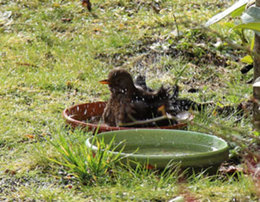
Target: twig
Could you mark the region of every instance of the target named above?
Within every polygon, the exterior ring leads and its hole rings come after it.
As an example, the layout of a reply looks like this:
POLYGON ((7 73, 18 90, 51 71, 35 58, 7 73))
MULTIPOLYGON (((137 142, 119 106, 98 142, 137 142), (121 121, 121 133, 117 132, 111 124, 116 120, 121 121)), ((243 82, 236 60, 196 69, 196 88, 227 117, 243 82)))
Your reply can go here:
POLYGON ((177 35, 179 38, 180 34, 179 29, 176 17, 173 13, 174 20, 176 27, 177 31, 177 35))
POLYGON ((138 120, 128 123, 121 123, 118 125, 122 127, 127 126, 133 126, 138 125, 147 124, 159 121, 168 119, 169 120, 173 120, 177 121, 177 118, 172 116, 166 115, 164 116, 162 116, 158 117, 145 120, 138 120))

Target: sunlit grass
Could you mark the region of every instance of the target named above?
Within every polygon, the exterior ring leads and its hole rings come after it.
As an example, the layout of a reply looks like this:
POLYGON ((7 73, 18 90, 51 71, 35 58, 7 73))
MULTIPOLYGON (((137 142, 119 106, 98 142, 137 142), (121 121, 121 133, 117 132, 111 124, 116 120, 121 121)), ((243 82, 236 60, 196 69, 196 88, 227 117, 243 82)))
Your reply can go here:
MULTIPOLYGON (((99 80, 104 79, 112 68, 120 66, 126 68, 134 75, 141 73, 146 74, 148 85, 156 89, 162 84, 172 86, 178 78, 182 97, 188 97, 200 102, 213 101, 219 105, 236 104, 249 98, 252 93, 251 86, 246 84, 252 75, 242 76, 239 71, 242 64, 233 60, 234 56, 229 57, 233 50, 227 44, 218 49, 212 45, 218 40, 214 33, 204 33, 192 28, 196 26, 185 21, 190 20, 197 23, 203 23, 228 5, 211 1, 158 1, 160 5, 153 5, 155 1, 128 1, 114 0, 102 1, 92 0, 93 14, 83 8, 80 1, 46 1, 31 0, 21 1, 11 1, 1 0, 0 5, 0 12, 11 11, 11 17, 0 21, 0 137, 0 192, 5 193, 0 199, 80 201, 91 200, 168 200, 183 194, 177 180, 177 174, 163 175, 145 169, 136 171, 118 166, 113 167, 113 174, 98 183, 82 185, 80 178, 70 178, 75 170, 65 166, 56 164, 48 159, 64 162, 62 155, 57 148, 64 143, 76 141, 75 145, 70 145, 73 152, 79 144, 84 149, 85 140, 89 134, 73 132, 66 128, 61 113, 66 107, 79 103, 108 99, 109 90, 98 84, 99 80), (226 66, 209 63, 194 63, 210 51, 228 59, 226 66), (177 51, 167 54, 163 53, 163 47, 169 48, 172 44, 177 51), (198 88, 200 92, 193 94, 186 92, 191 88, 198 88), (194 58, 188 56, 190 52, 195 53, 194 58), (158 6, 159 12, 151 6, 158 6), (54 143, 55 147, 51 146, 50 141, 54 143), (179 76, 185 66, 185 71, 179 76)), ((253 184, 249 177, 243 175, 238 180, 231 178, 227 181, 214 180, 202 177, 195 177, 185 184, 190 193, 199 199, 216 201, 236 199, 240 200, 255 199, 253 184)), ((194 119, 199 123, 204 125, 214 131, 219 131, 211 122, 247 131, 251 130, 250 117, 234 125, 235 116, 229 118, 213 115, 212 111, 207 111, 194 119)), ((230 39, 240 43, 239 37, 221 22, 211 27, 223 35, 228 35, 230 39)), ((210 132, 192 124, 188 129, 210 132)), ((243 51, 236 51, 237 55, 243 55, 243 51)))

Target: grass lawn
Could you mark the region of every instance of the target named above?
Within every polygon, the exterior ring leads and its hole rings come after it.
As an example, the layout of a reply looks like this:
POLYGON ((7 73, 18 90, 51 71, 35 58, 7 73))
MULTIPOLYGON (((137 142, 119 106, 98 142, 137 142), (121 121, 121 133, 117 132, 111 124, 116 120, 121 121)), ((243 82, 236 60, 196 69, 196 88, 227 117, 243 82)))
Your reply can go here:
MULTIPOLYGON (((136 169, 124 168, 113 164, 113 159, 109 162, 103 159, 101 168, 97 163, 97 157, 90 155, 84 146, 84 142, 90 134, 79 130, 73 131, 67 128, 61 114, 64 109, 75 104, 109 99, 109 89, 97 82, 105 78, 110 70, 116 67, 121 67, 130 71, 132 75, 145 74, 150 87, 159 88, 161 84, 171 86, 178 80, 181 90, 181 97, 186 97, 198 102, 212 101, 218 106, 237 105, 250 99, 252 92, 252 85, 246 82, 252 78, 252 71, 245 75, 241 74, 240 70, 244 65, 240 60, 247 52, 235 48, 220 39, 215 32, 235 43, 242 44, 241 35, 230 29, 236 20, 224 20, 212 26, 212 31, 207 31, 198 27, 215 14, 226 8, 235 1, 196 0, 192 1, 148 0, 92 0, 92 13, 85 9, 79 0, 26 0, 22 1, 10 0, 0 0, 0 173, 0 200, 43 201, 73 201, 106 200, 121 201, 125 200, 150 201, 166 201, 180 196, 189 201, 257 201, 257 190, 253 178, 245 173, 239 172, 229 176, 221 174, 216 176, 194 175, 184 180, 180 180, 176 172, 157 173, 143 168, 136 169), (71 151, 78 163, 72 163, 65 158, 67 151, 71 151), (189 93, 189 89, 197 89, 197 93, 189 93)), ((212 108, 196 116, 193 125, 189 125, 187 129, 220 135, 230 143, 232 160, 242 168, 245 166, 240 158, 244 148, 255 144, 254 139, 248 137, 253 134, 250 113, 239 121, 234 113, 225 115, 216 114, 212 108), (229 136, 232 134, 241 141, 239 145, 229 136)), ((250 33, 246 33, 246 37, 250 40, 250 33)))

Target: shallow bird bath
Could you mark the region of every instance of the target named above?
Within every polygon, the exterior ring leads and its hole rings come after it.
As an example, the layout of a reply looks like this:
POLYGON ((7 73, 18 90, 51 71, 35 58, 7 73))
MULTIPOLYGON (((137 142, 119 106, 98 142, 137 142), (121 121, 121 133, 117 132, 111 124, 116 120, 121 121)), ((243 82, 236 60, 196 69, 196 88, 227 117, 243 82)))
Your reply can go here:
POLYGON ((144 164, 148 163, 150 168, 156 168, 161 169, 166 167, 171 162, 180 163, 183 168, 191 167, 194 168, 213 168, 214 172, 219 167, 222 162, 228 159, 229 152, 227 143, 222 139, 215 136, 196 132, 179 130, 164 130, 160 129, 156 130, 150 129, 138 129, 134 130, 128 130, 105 132, 99 134, 95 137, 88 138, 86 142, 87 147, 88 147, 95 151, 97 150, 96 143, 98 141, 104 140, 107 145, 113 140, 113 145, 116 147, 119 143, 119 146, 113 151, 109 151, 116 155, 123 147, 123 150, 119 156, 124 158, 123 162, 130 160, 144 164))
MULTIPOLYGON (((86 103, 75 105, 64 110, 63 112, 63 116, 68 124, 73 128, 78 127, 84 128, 91 131, 92 130, 98 130, 98 132, 101 132, 119 130, 133 129, 135 128, 123 127, 112 127, 105 124, 101 122, 101 118, 105 107, 106 106, 106 102, 94 102, 92 103, 86 103)), ((169 129, 180 129, 186 127, 187 123, 180 123, 175 125, 163 126, 158 127, 156 128, 169 129)))

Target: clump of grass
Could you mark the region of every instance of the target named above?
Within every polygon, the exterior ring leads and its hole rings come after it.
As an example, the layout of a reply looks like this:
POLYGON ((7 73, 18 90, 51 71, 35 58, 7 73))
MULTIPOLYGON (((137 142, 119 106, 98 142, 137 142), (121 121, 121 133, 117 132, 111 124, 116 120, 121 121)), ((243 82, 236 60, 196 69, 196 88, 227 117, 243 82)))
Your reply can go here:
POLYGON ((87 185, 98 184, 102 184, 111 181, 112 177, 108 173, 115 167, 115 163, 119 161, 120 151, 117 155, 113 155, 110 151, 114 151, 116 147, 113 148, 113 140, 109 144, 105 144, 104 140, 98 141, 94 138, 93 141, 96 141, 97 151, 95 151, 85 146, 86 136, 83 131, 77 130, 72 134, 67 134, 63 130, 63 132, 59 134, 55 140, 50 140, 50 143, 53 145, 60 155, 60 158, 49 158, 49 160, 55 163, 63 166, 68 172, 73 174, 82 184, 87 185))
POLYGON ((187 186, 192 194, 193 193, 195 197, 200 198, 204 198, 208 200, 212 200, 221 202, 222 201, 257 201, 257 191, 252 179, 240 172, 236 172, 231 176, 225 176, 228 178, 226 179, 220 177, 222 176, 218 175, 210 176, 206 176, 202 174, 193 175, 188 178, 187 182, 187 186))
POLYGON ((92 142, 97 146, 97 150, 95 151, 85 146, 86 137, 90 137, 83 131, 77 130, 71 134, 61 131, 56 138, 52 140, 48 140, 49 142, 55 149, 59 155, 54 157, 48 157, 48 160, 63 167, 67 172, 72 174, 84 185, 102 184, 119 182, 120 176, 123 173, 129 172, 125 177, 135 178, 141 178, 145 176, 152 176, 157 179, 157 184, 158 188, 171 181, 172 183, 177 181, 177 175, 180 169, 178 165, 170 163, 163 171, 158 172, 149 168, 148 164, 141 164, 132 160, 126 164, 121 163, 120 155, 124 148, 122 145, 113 145, 113 138, 110 143, 106 144, 103 139, 99 140, 98 141, 95 135, 92 142), (116 155, 111 153, 116 150, 117 151, 116 155), (117 167, 121 165, 121 169, 117 167))
MULTIPOLYGON (((51 1, 25 0, 27 1, 1 0, 0 12, 11 11, 11 16, 6 20, 0 22, 0 134, 0 186, 5 196, 0 196, 0 200, 62 200, 66 201, 107 200, 150 200, 159 201, 169 200, 182 194, 177 181, 178 175, 175 171, 160 173, 151 171, 141 166, 134 168, 115 166, 113 162, 106 162, 107 154, 101 153, 94 157, 85 147, 85 140, 90 134, 77 131, 71 132, 64 127, 61 115, 63 109, 74 104, 97 100, 105 100, 109 95, 108 90, 97 85, 97 81, 106 77, 110 69, 122 65, 135 74, 140 72, 146 74, 149 86, 158 88, 161 84, 174 84, 183 67, 187 67, 178 82, 182 89, 181 97, 190 97, 196 101, 213 101, 222 105, 239 103, 247 99, 252 92, 252 88, 245 83, 253 75, 242 76, 238 70, 242 64, 236 60, 245 53, 241 51, 235 51, 224 43, 219 47, 214 46, 220 36, 209 32, 205 34, 201 30, 193 29, 194 24, 182 23, 183 20, 202 23, 207 21, 210 17, 222 10, 229 5, 211 0, 205 1, 198 0, 177 2, 168 0, 156 1, 125 1, 119 0, 93 1, 93 15, 82 8, 80 1, 59 0, 51 1), (190 88, 200 89, 198 93, 191 94, 186 91, 190 88), (171 55, 163 51, 162 45, 171 49, 171 55), (208 53, 215 58, 215 62, 205 59, 208 53), (218 63, 218 56, 226 60, 225 65, 218 63), (157 44, 160 49, 152 50, 157 44), (49 142, 44 140, 50 136, 49 142), (72 180, 68 179, 72 173, 72 180), (73 184, 72 188, 67 185, 73 184), (83 185, 87 181, 87 186, 83 185)), ((239 199, 247 201, 256 199, 250 178, 246 175, 237 179, 232 177, 226 181, 196 176, 184 185, 201 200, 224 201, 239 199), (239 193, 243 193, 244 198, 239 197, 239 193)), ((192 125, 189 129, 210 133, 219 132, 219 127, 213 127, 213 123, 248 131, 243 135, 237 132, 234 134, 248 140, 251 133, 250 117, 235 124, 235 116, 223 117, 203 112, 204 118, 196 117, 197 123, 204 125, 207 129, 192 125)), ((240 43, 240 39, 225 22, 213 25, 212 29, 217 30, 232 41, 240 43)), ((226 131, 223 136, 227 136, 235 131, 226 131)), ((244 144, 250 148, 251 144, 244 144)))

